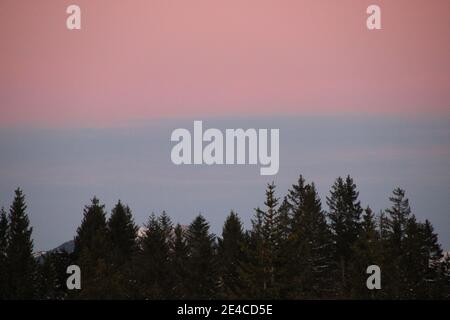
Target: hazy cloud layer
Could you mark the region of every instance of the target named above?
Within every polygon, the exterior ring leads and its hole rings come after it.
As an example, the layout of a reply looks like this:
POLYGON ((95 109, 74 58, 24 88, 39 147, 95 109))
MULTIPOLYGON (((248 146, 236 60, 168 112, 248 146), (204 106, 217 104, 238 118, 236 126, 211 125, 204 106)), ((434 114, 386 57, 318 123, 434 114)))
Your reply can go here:
POLYGON ((414 212, 420 219, 430 219, 438 231, 445 248, 450 249, 450 118, 432 118, 422 119, 342 115, 338 116, 308 116, 268 118, 217 118, 203 119, 205 128, 280 128, 280 170, 277 176, 259 176, 259 166, 174 166, 170 160, 170 133, 176 128, 184 127, 192 130, 193 119, 162 120, 118 128, 88 129, 0 129, 0 205, 8 207, 12 199, 13 189, 18 186, 23 188, 27 196, 31 221, 34 228, 35 250, 49 249, 73 237, 82 217, 83 205, 88 204, 93 195, 98 195, 109 211, 119 198, 130 205, 139 224, 144 223, 150 213, 165 210, 178 222, 189 223, 199 211, 208 218, 215 233, 220 233, 223 220, 231 209, 237 210, 248 226, 255 206, 262 205, 265 185, 273 180, 279 185, 278 195, 283 196, 289 186, 296 181, 298 174, 302 173, 307 179, 315 181, 323 200, 335 178, 340 175, 351 174, 357 183, 363 205, 369 205, 377 211, 388 206, 388 198, 393 187, 400 186, 406 189, 414 212))

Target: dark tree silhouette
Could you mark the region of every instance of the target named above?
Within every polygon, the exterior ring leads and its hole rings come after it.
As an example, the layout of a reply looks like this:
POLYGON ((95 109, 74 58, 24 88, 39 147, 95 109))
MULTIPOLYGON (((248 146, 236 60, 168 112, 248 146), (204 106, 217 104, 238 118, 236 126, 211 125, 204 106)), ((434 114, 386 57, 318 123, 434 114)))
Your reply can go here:
POLYGON ((29 299, 36 298, 37 268, 36 262, 32 254, 33 250, 33 243, 31 237, 32 229, 29 225, 29 219, 26 213, 27 206, 25 200, 25 196, 20 188, 15 190, 15 196, 10 209, 9 218, 7 254, 7 276, 8 280, 7 291, 7 298, 12 299, 29 299))
POLYGON ((251 230, 245 231, 239 215, 232 211, 225 220, 220 239, 210 233, 208 221, 201 215, 197 216, 188 227, 173 224, 168 214, 151 215, 145 225, 145 232, 138 232, 130 208, 118 201, 107 220, 104 206, 94 197, 89 205, 84 208, 84 215, 74 240, 74 252, 51 251, 35 259, 32 254, 33 245, 23 192, 17 188, 9 214, 0 210, 0 299, 216 299, 343 299, 450 299, 450 255, 444 254, 432 225, 428 220, 421 222, 413 214, 404 190, 397 188, 390 199, 392 206, 375 216, 369 206, 362 211, 355 185, 351 177, 337 178, 327 199, 329 213, 324 212, 318 192, 313 182, 307 183, 301 175, 280 203, 275 193, 275 183, 267 184, 264 207, 255 209, 251 230), (66 287, 66 268, 73 263, 81 267, 82 290, 70 292, 66 287), (379 265, 382 271, 382 290, 368 290, 366 268, 371 265, 379 265))

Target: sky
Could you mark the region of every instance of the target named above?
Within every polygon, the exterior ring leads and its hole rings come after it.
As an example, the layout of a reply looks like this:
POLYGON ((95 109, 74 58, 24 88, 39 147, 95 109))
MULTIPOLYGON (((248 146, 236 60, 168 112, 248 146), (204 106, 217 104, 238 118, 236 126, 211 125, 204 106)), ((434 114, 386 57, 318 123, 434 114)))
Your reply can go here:
POLYGON ((316 182, 323 198, 336 176, 351 173, 360 188, 362 201, 377 209, 385 209, 390 191, 397 185, 405 187, 420 218, 430 218, 440 233, 441 240, 450 250, 450 167, 450 0, 370 0, 226 0, 131 0, 126 2, 117 0, 36 1, 0 0, 0 205, 8 207, 15 187, 21 186, 27 195, 36 249, 48 249, 72 237, 81 218, 83 205, 96 193, 110 208, 119 197, 134 209, 140 224, 151 211, 167 210, 177 220, 187 224, 200 210, 205 213, 217 233, 229 209, 239 209, 247 223, 253 213, 252 209, 261 202, 267 177, 261 177, 254 167, 174 167, 170 161, 170 132, 175 128, 192 126, 193 120, 204 120, 206 126, 228 128, 249 127, 280 128, 280 173, 273 178, 280 186, 281 196, 300 172, 316 182), (81 7, 81 30, 67 30, 66 25, 66 7, 75 3, 81 7), (375 3, 381 7, 382 30, 368 31, 366 7, 375 3))

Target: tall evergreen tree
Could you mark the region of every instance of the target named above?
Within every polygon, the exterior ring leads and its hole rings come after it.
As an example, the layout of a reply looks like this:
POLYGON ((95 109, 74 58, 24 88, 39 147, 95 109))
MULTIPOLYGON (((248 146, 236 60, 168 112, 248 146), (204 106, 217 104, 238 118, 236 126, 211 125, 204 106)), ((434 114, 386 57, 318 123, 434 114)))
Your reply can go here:
POLYGON ((244 260, 244 241, 245 241, 242 223, 238 215, 232 211, 226 219, 223 227, 222 238, 218 238, 218 248, 221 289, 222 298, 235 299, 239 298, 242 294, 243 290, 243 282, 240 276, 241 272, 242 264, 244 260))
MULTIPOLYGON (((409 232, 416 232, 417 226, 416 219, 411 217, 411 209, 409 205, 409 200, 406 198, 404 189, 397 188, 393 191, 393 195, 389 199, 392 204, 391 208, 385 210, 386 214, 387 233, 386 238, 383 242, 385 254, 388 256, 388 262, 383 266, 385 283, 385 291, 389 298, 401 298, 403 294, 407 294, 408 282, 408 277, 405 262, 405 241, 407 228, 409 224, 409 232)), ((409 249, 413 250, 414 241, 409 241, 409 249)))
POLYGON ((109 246, 108 267, 112 270, 108 279, 110 283, 109 287, 111 288, 110 294, 112 298, 128 298, 134 296, 133 283, 135 283, 134 274, 132 271, 133 258, 137 251, 137 236, 138 228, 135 224, 129 207, 122 204, 120 199, 113 209, 110 217, 107 223, 109 246))
POLYGON ((173 279, 170 272, 170 244, 168 225, 171 225, 170 221, 165 220, 169 218, 165 213, 159 217, 152 213, 146 225, 146 231, 141 240, 141 249, 138 255, 138 281, 142 297, 153 299, 166 299, 171 297, 172 291, 173 279), (163 220, 165 224, 160 222, 163 220))
POLYGON ((111 249, 112 263, 116 266, 123 266, 125 263, 130 261, 137 248, 137 243, 136 243, 138 228, 135 224, 133 218, 130 208, 122 204, 120 199, 112 211, 112 213, 107 224, 111 249))
POLYGON ((354 259, 351 265, 353 278, 350 279, 352 291, 350 296, 353 298, 381 298, 382 294, 376 290, 368 290, 366 286, 366 280, 368 275, 366 274, 367 266, 374 265, 382 266, 384 261, 383 259, 382 246, 380 239, 380 234, 378 230, 375 216, 369 205, 365 210, 362 219, 360 234, 352 249, 354 253, 354 259))
POLYGON ((252 228, 248 242, 247 249, 249 253, 249 260, 244 267, 245 279, 250 290, 249 294, 251 298, 269 298, 276 299, 280 297, 282 282, 280 281, 283 277, 284 271, 279 259, 280 255, 280 248, 282 241, 282 234, 280 226, 280 216, 278 208, 278 199, 275 195, 275 183, 267 184, 264 210, 259 208, 255 208, 255 216, 252 222, 252 228))
POLYGON ((438 241, 438 236, 434 231, 434 229, 430 221, 426 220, 424 224, 422 224, 422 232, 423 244, 422 248, 423 260, 426 264, 426 268, 425 281, 426 285, 425 292, 421 293, 423 298, 447 298, 446 294, 450 296, 450 287, 446 285, 445 273, 442 272, 442 265, 445 261, 443 251, 438 241))
POLYGON ((389 218, 389 232, 390 236, 391 246, 394 251, 393 253, 400 256, 402 251, 402 242, 404 238, 408 221, 410 217, 411 213, 411 209, 409 205, 409 200, 405 196, 405 191, 400 188, 396 188, 393 192, 393 196, 388 199, 392 202, 392 207, 386 210, 389 218))
POLYGON ((211 299, 216 296, 218 284, 217 273, 217 262, 215 252, 215 236, 209 233, 209 225, 202 215, 198 215, 190 225, 187 231, 187 241, 189 252, 189 256, 187 268, 188 272, 187 291, 188 298, 195 299, 211 299))
POLYGON ((322 298, 331 296, 332 286, 332 280, 331 276, 333 267, 331 234, 326 221, 326 216, 322 209, 321 202, 315 187, 314 183, 304 185, 304 181, 301 176, 298 185, 294 186, 290 193, 292 201, 294 199, 293 194, 298 194, 293 206, 292 233, 290 242, 293 249, 291 253, 292 259, 290 266, 290 273, 296 275, 293 282, 295 285, 291 292, 295 298, 322 298), (293 190, 301 190, 301 192, 294 193, 293 190))
POLYGON ((181 225, 178 223, 174 229, 174 238, 172 243, 172 247, 170 261, 174 284, 172 293, 170 297, 177 299, 185 299, 187 291, 188 273, 187 267, 189 250, 186 241, 185 233, 181 225))
POLYGON ((294 283, 293 279, 295 275, 291 271, 290 266, 292 266, 293 256, 294 249, 291 244, 292 226, 292 213, 290 204, 286 195, 278 208, 278 230, 279 242, 276 254, 277 276, 278 289, 280 298, 290 297, 292 292, 293 292, 292 287, 294 283))
POLYGON ((3 207, 0 210, 0 300, 7 299, 8 286, 7 288, 8 280, 7 273, 8 269, 7 264, 7 259, 8 237, 8 220, 7 215, 3 207))
POLYGON ((96 258, 105 258, 108 252, 107 228, 105 206, 100 204, 99 198, 94 197, 91 201, 91 204, 84 208, 83 219, 80 226, 77 230, 77 234, 74 240, 74 254, 77 258, 81 255, 83 250, 89 251, 92 256, 96 258))
POLYGON ((7 294, 9 299, 33 299, 36 295, 37 266, 33 255, 33 242, 31 238, 32 229, 29 225, 29 219, 26 213, 27 206, 25 200, 25 196, 20 188, 15 190, 15 196, 10 209, 9 218, 7 258, 7 273, 9 285, 7 294))
POLYGON ((82 280, 82 289, 79 293, 79 298, 88 299, 94 299, 111 298, 110 293, 117 291, 109 287, 110 283, 108 278, 110 273, 112 274, 111 269, 108 264, 108 258, 110 250, 108 239, 105 206, 101 205, 98 199, 94 197, 89 205, 84 208, 84 213, 82 222, 80 226, 77 230, 77 234, 74 240, 74 257, 81 270, 82 280))
POLYGON ((437 298, 441 298, 441 292, 437 290, 440 286, 440 272, 439 268, 442 261, 442 250, 437 240, 437 236, 434 232, 432 225, 428 220, 424 223, 417 222, 413 214, 408 220, 406 227, 403 247, 402 262, 402 269, 406 285, 402 296, 416 299, 437 298))
POLYGON ((352 258, 353 252, 352 248, 360 233, 360 221, 362 210, 360 203, 358 200, 359 193, 351 177, 347 176, 345 180, 340 177, 337 178, 330 192, 330 196, 326 198, 329 209, 328 216, 332 233, 332 237, 334 242, 334 250, 335 260, 340 276, 340 292, 343 297, 348 296, 349 292, 349 280, 353 277, 349 273, 350 265, 352 258))

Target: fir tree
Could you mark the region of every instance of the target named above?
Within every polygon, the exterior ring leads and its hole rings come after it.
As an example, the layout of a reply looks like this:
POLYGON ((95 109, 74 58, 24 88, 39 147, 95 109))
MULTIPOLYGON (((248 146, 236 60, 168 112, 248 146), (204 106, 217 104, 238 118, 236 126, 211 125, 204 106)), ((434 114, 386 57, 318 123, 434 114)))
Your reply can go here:
POLYGON ((396 188, 393 192, 393 196, 388 199, 392 202, 392 207, 385 212, 389 215, 389 232, 390 236, 391 246, 394 251, 393 253, 400 256, 402 249, 402 242, 404 238, 405 234, 406 227, 411 214, 411 210, 409 204, 409 200, 405 196, 405 191, 400 188, 396 188))
MULTIPOLYGON (((411 220, 411 209, 409 205, 409 201, 405 196, 405 191, 400 188, 396 188, 393 192, 393 196, 389 198, 392 204, 391 208, 386 209, 386 218, 387 230, 386 239, 383 241, 385 254, 388 256, 388 261, 383 268, 386 282, 385 291, 390 298, 399 298, 404 294, 408 294, 408 272, 404 264, 407 259, 405 249, 405 239, 407 227, 409 224, 409 233, 414 232, 417 227, 415 219, 411 220)), ((414 242, 409 240, 409 250, 413 250, 414 242)))
POLYGON ((328 216, 330 223, 334 245, 334 250, 335 262, 340 275, 340 286, 339 290, 344 297, 348 295, 349 291, 349 281, 353 275, 349 275, 350 263, 352 260, 353 251, 352 249, 356 240, 360 232, 360 220, 362 209, 358 198, 359 194, 351 177, 349 176, 344 180, 340 177, 337 178, 330 192, 330 196, 326 198, 329 209, 328 216))
POLYGON ((222 298, 235 299, 242 295, 243 287, 243 282, 240 276, 241 272, 241 265, 244 260, 244 235, 242 223, 238 215, 232 211, 226 219, 223 227, 222 238, 218 238, 218 250, 222 298))
POLYGON ((187 241, 189 252, 189 257, 187 267, 188 272, 187 291, 187 297, 191 299, 210 299, 216 296, 218 280, 217 277, 217 262, 215 254, 215 236, 209 233, 209 225, 202 215, 198 215, 189 226, 187 233, 187 241))
POLYGON ((279 297, 282 298, 292 296, 294 281, 293 282, 294 275, 291 270, 290 266, 292 266, 294 248, 291 246, 292 224, 292 216, 291 207, 287 197, 285 197, 278 209, 278 215, 279 243, 276 256, 277 272, 277 279, 279 291, 279 297))
POLYGON ((74 240, 74 257, 81 270, 82 276, 82 289, 79 293, 79 298, 88 299, 92 299, 111 298, 110 293, 117 291, 109 286, 113 283, 114 277, 111 277, 112 271, 108 264, 108 257, 110 250, 108 239, 106 217, 104 205, 101 205, 98 199, 94 196, 90 205, 85 207, 83 219, 81 225, 77 230, 77 234, 74 240))
POLYGON ((8 271, 7 266, 7 258, 8 238, 7 240, 8 234, 8 220, 7 215, 3 207, 2 207, 0 211, 0 301, 7 298, 8 287, 7 286, 8 282, 7 271, 8 271))
POLYGON ((75 257, 79 257, 83 250, 87 250, 95 258, 105 258, 108 251, 107 245, 108 241, 107 236, 107 228, 105 206, 101 205, 98 198, 94 197, 91 201, 91 205, 85 207, 84 212, 83 219, 80 226, 77 230, 77 234, 74 240, 74 253, 75 257))
MULTIPOLYGON (((172 292, 172 283, 173 279, 170 272, 170 247, 169 236, 167 226, 162 224, 161 220, 169 219, 167 215, 158 217, 152 213, 146 225, 146 231, 141 240, 141 250, 138 255, 138 282, 142 297, 152 299, 166 299, 170 297, 172 292)), ((165 222, 169 225, 169 220, 165 222)))
POLYGON ((112 213, 107 224, 111 249, 112 263, 116 266, 121 266, 130 261, 137 249, 137 245, 136 241, 138 229, 134 222, 130 208, 122 204, 120 199, 112 211, 112 213))
POLYGON ((424 224, 422 224, 422 232, 423 240, 422 253, 427 264, 426 268, 425 281, 426 285, 425 292, 421 293, 424 298, 438 298, 443 299, 447 298, 446 294, 450 294, 450 287, 446 286, 445 273, 442 272, 442 265, 445 261, 442 249, 438 241, 438 236, 434 231, 434 229, 430 221, 426 220, 424 224))
POLYGON ((293 297, 298 298, 321 298, 330 296, 332 285, 332 281, 331 277, 333 264, 332 265, 331 235, 326 220, 326 216, 322 209, 321 202, 313 183, 305 185, 302 176, 299 181, 299 185, 293 187, 290 194, 293 201, 293 189, 301 190, 301 193, 297 192, 299 197, 293 206, 292 234, 290 241, 294 249, 291 253, 292 261, 290 265, 291 273, 296 275, 293 282, 295 286, 292 290, 293 297))
POLYGON ((253 298, 270 298, 275 299, 280 297, 281 286, 280 275, 284 273, 279 260, 279 251, 281 243, 280 215, 278 209, 278 199, 275 195, 275 185, 272 183, 267 185, 265 201, 265 210, 258 208, 255 209, 255 216, 252 222, 253 229, 251 230, 248 244, 249 260, 244 267, 245 278, 248 283, 247 285, 250 289, 249 295, 253 298))
POLYGON ((9 299, 33 299, 36 295, 37 266, 32 254, 33 250, 33 242, 31 238, 32 229, 29 225, 29 220, 26 211, 25 197, 21 189, 19 188, 15 190, 15 197, 10 209, 8 234, 7 261, 8 292, 7 295, 9 299))
POLYGON ((182 299, 186 298, 188 274, 187 266, 189 250, 186 241, 185 233, 181 225, 177 224, 174 230, 174 238, 172 244, 172 249, 170 257, 170 261, 174 284, 172 294, 172 298, 178 299, 182 299))
POLYGON ((360 234, 352 249, 354 253, 354 259, 351 265, 353 278, 350 280, 352 289, 351 296, 355 298, 373 298, 382 297, 382 291, 381 293, 376 290, 368 290, 366 286, 366 280, 368 275, 366 274, 367 266, 374 265, 382 266, 384 262, 383 258, 382 247, 380 236, 374 214, 369 205, 365 210, 362 219, 360 234))
POLYGON ((404 242, 402 259, 403 273, 405 277, 406 287, 401 296, 417 299, 424 299, 434 297, 439 298, 441 294, 438 290, 440 283, 439 265, 442 258, 442 250, 437 240, 437 236, 434 232, 432 226, 428 220, 424 223, 417 222, 414 216, 411 216, 407 222, 404 242))
POLYGON ((120 200, 113 209, 107 224, 109 245, 110 249, 108 263, 112 273, 108 277, 113 283, 109 286, 117 290, 114 292, 110 291, 111 297, 118 298, 127 298, 134 295, 132 286, 134 278, 131 268, 133 263, 132 259, 135 255, 137 251, 137 237, 138 227, 135 225, 130 208, 122 204, 120 200))

